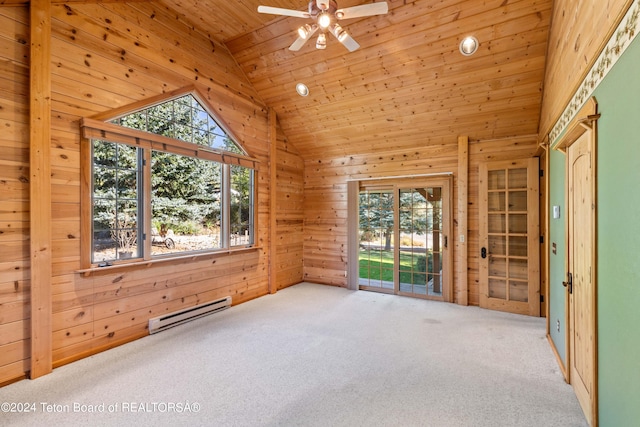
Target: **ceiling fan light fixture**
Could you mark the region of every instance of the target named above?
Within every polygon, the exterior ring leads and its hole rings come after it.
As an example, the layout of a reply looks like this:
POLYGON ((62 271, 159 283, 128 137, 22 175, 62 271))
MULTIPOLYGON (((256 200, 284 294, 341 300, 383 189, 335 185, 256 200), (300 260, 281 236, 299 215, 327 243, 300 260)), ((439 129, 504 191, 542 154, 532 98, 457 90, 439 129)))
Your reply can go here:
POLYGON ((331 29, 331 31, 336 38, 341 42, 344 42, 348 35, 344 29, 338 24, 335 24, 331 29))
POLYGON ((303 83, 297 83, 296 86, 296 92, 301 96, 305 97, 309 95, 309 90, 307 86, 303 83))
POLYGON ((477 50, 479 46, 479 43, 476 37, 471 36, 467 36, 462 40, 460 44, 459 49, 462 55, 466 56, 470 56, 474 54, 477 50))
POLYGON ((338 0, 308 0, 308 11, 304 11, 259 5, 257 12, 276 15, 312 19, 314 23, 301 26, 297 29, 298 37, 289 47, 289 51, 299 51, 312 37, 317 32, 321 33, 316 42, 316 49, 325 49, 327 44, 326 33, 330 32, 334 36, 351 52, 357 50, 360 46, 351 36, 339 26, 336 26, 337 22, 343 19, 352 19, 386 14, 390 11, 387 1, 379 0, 369 3, 339 9, 338 0))
POLYGON ((326 34, 324 33, 320 33, 322 34, 319 34, 317 39, 316 46, 317 49, 326 49, 326 34))
POLYGON ((325 29, 329 27, 331 23, 331 16, 329 13, 323 12, 318 16, 317 21, 318 24, 321 28, 325 29))
POLYGON ((301 38, 306 40, 312 33, 313 32, 313 28, 310 24, 306 24, 298 28, 298 33, 301 38))

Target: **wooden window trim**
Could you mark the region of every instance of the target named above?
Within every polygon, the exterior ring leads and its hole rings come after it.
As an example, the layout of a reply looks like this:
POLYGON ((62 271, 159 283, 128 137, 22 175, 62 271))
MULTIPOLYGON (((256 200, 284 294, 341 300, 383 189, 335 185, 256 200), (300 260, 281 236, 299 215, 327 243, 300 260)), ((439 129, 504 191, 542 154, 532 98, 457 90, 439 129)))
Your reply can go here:
MULTIPOLYGON (((201 106, 206 106, 205 110, 214 118, 216 122, 233 141, 241 141, 230 128, 226 122, 217 114, 213 110, 209 97, 196 85, 190 85, 175 90, 164 93, 148 98, 92 116, 91 118, 100 122, 108 122, 136 112, 140 110, 152 107, 188 95, 192 95, 201 106)), ((239 147, 246 153, 245 146, 239 147)))
MULTIPOLYGON (((259 249, 255 242, 258 231, 258 186, 260 161, 250 156, 219 150, 110 123, 108 121, 139 110, 190 94, 202 105, 209 105, 205 98, 194 85, 176 90, 96 115, 91 118, 82 118, 80 122, 81 133, 80 137, 81 181, 81 269, 75 272, 88 276, 92 274, 130 268, 137 268, 170 261, 181 263, 208 257, 215 257, 259 249), (92 263, 92 219, 92 139, 101 139, 111 142, 125 144, 145 149, 147 164, 150 164, 150 150, 160 151, 207 160, 229 165, 237 165, 254 170, 253 187, 253 224, 254 242, 249 245, 231 247, 150 258, 150 241, 144 243, 144 258, 102 267, 92 263)), ((150 206, 150 188, 143 188, 145 206, 150 206)), ((233 141, 241 141, 224 126, 224 130, 233 141)), ((150 211, 145 208, 145 222, 150 223, 150 211)), ((213 116, 220 125, 219 117, 213 116)))
POLYGON ((87 140, 97 139, 125 144, 137 147, 204 159, 232 165, 239 165, 252 169, 257 169, 259 161, 248 156, 214 149, 147 132, 129 128, 114 124, 84 117, 81 122, 82 137, 87 140))
POLYGON ((229 249, 210 251, 205 251, 198 253, 192 253, 176 256, 168 255, 147 260, 139 260, 101 267, 94 267, 78 270, 76 272, 86 277, 103 274, 107 274, 120 271, 138 269, 142 267, 150 267, 156 264, 162 264, 169 263, 176 265, 206 259, 210 259, 260 250, 263 248, 255 245, 248 247, 236 247, 229 249))

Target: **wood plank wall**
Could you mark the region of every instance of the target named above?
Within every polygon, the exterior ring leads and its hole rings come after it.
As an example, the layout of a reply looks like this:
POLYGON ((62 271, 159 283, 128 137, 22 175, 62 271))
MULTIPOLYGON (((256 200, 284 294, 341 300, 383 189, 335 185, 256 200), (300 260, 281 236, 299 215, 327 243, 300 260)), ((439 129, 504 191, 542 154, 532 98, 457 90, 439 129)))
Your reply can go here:
MULTIPOLYGON (((346 287, 347 255, 347 180, 454 172, 453 217, 453 238, 457 241, 460 235, 457 224, 458 152, 458 139, 455 135, 448 144, 424 145, 413 149, 346 157, 307 159, 305 165, 304 206, 305 210, 304 241, 304 279, 311 282, 346 287)), ((468 246, 468 305, 479 305, 479 243, 478 180, 480 162, 521 159, 534 156, 537 149, 537 136, 533 135, 494 141, 475 141, 470 137, 469 149, 468 220, 467 242, 468 246)), ((457 303, 459 275, 454 272, 454 299, 457 303)), ((451 256, 455 263, 456 252, 451 256)))
POLYGON ((29 55, 29 28, 24 23, 29 21, 29 10, 25 7, 0 7, 0 193, 0 384, 9 379, 23 376, 30 364, 30 318, 29 221, 29 77, 28 71, 29 55))
MULTIPOLYGON (((53 270, 53 359, 56 366, 100 350, 146 335, 148 318, 230 294, 235 304, 265 294, 268 286, 266 271, 268 258, 265 250, 223 257, 199 259, 191 262, 158 264, 151 267, 83 277, 74 272, 80 268, 79 211, 80 203, 78 119, 195 83, 203 85, 213 106, 251 154, 267 164, 268 151, 266 110, 256 103, 246 102, 256 95, 237 73, 232 59, 222 46, 184 25, 166 11, 143 2, 53 6, 53 70, 52 74, 53 92, 53 188, 54 253, 53 270)), ((258 223, 268 222, 268 170, 262 167, 259 173, 259 194, 258 223)), ((263 231, 257 234, 257 243, 264 248, 268 237, 263 231)))
POLYGON ((281 289, 301 282, 303 277, 303 236, 304 214, 303 206, 304 194, 304 161, 296 149, 286 138, 278 124, 277 131, 277 181, 278 185, 277 192, 276 208, 277 214, 276 218, 277 252, 276 256, 277 284, 277 289, 281 289))
MULTIPOLYGON (((268 239, 270 179, 267 110, 224 46, 195 30, 181 17, 147 2, 56 4, 52 6, 52 143, 51 147, 53 246, 52 298, 53 302, 53 365, 58 366, 146 335, 148 318, 230 294, 235 304, 266 294, 268 290, 268 239), (251 155, 261 162, 258 174, 258 217, 257 250, 239 253, 157 264, 84 277, 76 271, 80 269, 80 119, 172 90, 193 84, 200 85, 217 112, 251 155)), ((29 17, 27 8, 0 6, 0 120, 3 131, 0 137, 1 194, 0 221, 0 384, 21 377, 29 370, 28 185, 24 177, 28 176, 28 49, 29 17)), ((302 212, 303 161, 279 130, 277 153, 278 205, 278 254, 283 254, 277 281, 278 289, 302 281, 302 212)))
POLYGON ((556 0, 553 7, 552 24, 549 41, 539 133, 543 137, 548 134, 568 103, 606 43, 616 26, 628 9, 633 0, 615 0, 586 2, 579 0, 556 0))

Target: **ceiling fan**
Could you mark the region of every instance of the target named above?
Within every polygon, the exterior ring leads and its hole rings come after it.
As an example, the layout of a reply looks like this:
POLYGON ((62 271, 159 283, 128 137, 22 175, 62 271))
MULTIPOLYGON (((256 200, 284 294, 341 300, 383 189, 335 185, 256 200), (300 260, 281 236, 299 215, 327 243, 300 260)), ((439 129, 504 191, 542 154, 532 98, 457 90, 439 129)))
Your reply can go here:
POLYGON ((339 9, 335 0, 309 0, 308 12, 267 6, 258 6, 258 12, 262 13, 313 19, 314 23, 301 26, 298 30, 299 36, 288 49, 292 51, 297 51, 320 29, 316 44, 316 49, 326 49, 326 33, 329 32, 352 53, 361 46, 338 24, 340 20, 385 14, 388 12, 388 5, 385 1, 339 9))

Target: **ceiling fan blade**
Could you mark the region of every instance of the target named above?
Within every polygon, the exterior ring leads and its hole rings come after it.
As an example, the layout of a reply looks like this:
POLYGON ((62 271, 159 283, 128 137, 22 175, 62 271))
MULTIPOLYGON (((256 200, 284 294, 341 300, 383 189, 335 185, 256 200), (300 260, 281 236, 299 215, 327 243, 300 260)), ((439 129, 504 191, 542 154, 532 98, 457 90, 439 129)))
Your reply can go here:
POLYGON ((351 7, 343 9, 338 9, 336 12, 336 17, 339 17, 339 19, 349 19, 368 16, 379 15, 388 13, 388 4, 385 2, 378 2, 374 3, 351 7))
POLYGON ((305 39, 301 37, 298 37, 294 42, 289 48, 289 50, 293 51, 297 51, 301 49, 305 43, 310 39, 308 38, 305 39))
POLYGON ((310 16, 308 12, 281 8, 265 6, 258 6, 258 12, 261 13, 279 15, 285 16, 289 16, 301 18, 309 18, 310 16))
POLYGON ((351 52, 357 50, 360 46, 348 33, 337 24, 328 31, 341 43, 351 52))

